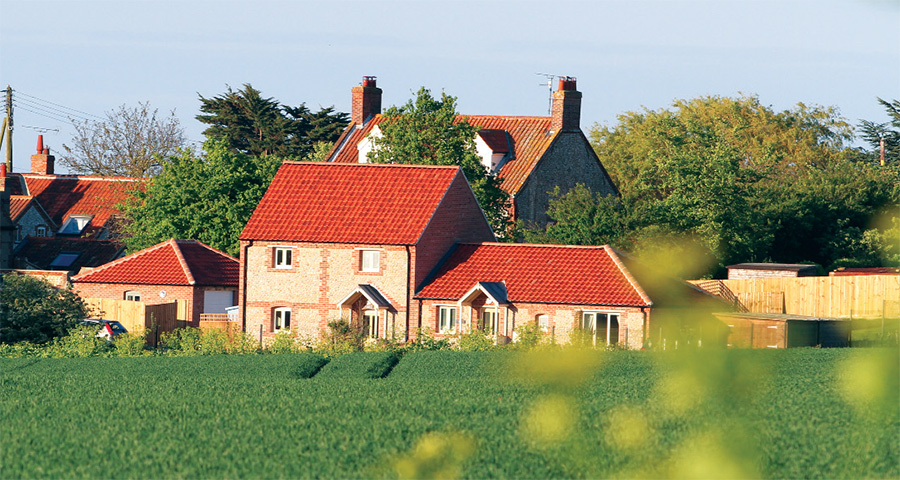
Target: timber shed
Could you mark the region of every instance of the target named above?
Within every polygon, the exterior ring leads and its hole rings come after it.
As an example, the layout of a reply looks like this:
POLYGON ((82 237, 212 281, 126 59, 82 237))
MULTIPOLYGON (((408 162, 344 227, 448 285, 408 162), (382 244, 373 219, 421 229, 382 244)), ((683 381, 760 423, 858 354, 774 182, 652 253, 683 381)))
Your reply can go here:
POLYGON ((849 347, 851 343, 851 323, 849 319, 768 313, 743 313, 730 312, 714 314, 729 328, 727 346, 733 348, 780 348, 803 347, 849 347))

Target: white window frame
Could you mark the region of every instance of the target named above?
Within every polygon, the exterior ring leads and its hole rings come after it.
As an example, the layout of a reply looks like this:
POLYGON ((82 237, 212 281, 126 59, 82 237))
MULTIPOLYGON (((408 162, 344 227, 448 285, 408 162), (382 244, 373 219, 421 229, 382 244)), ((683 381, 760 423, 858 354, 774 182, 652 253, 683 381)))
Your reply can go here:
POLYGON ((586 311, 582 313, 581 326, 582 330, 590 332, 593 340, 593 344, 597 346, 598 334, 597 322, 601 315, 605 315, 606 323, 605 329, 606 337, 599 340, 605 345, 613 345, 619 343, 618 335, 615 339, 611 338, 611 320, 614 315, 616 319, 617 331, 622 327, 620 321, 622 314, 621 312, 599 311, 586 311))
POLYGON ((495 335, 499 330, 499 322, 500 318, 499 311, 489 306, 485 306, 481 308, 480 325, 482 332, 489 335, 495 335))
POLYGON ((360 272, 371 273, 376 273, 381 271, 381 267, 380 263, 381 259, 381 250, 364 249, 360 251, 360 256, 359 260, 360 272))
POLYGON ((438 331, 442 334, 456 334, 458 327, 458 322, 457 307, 450 305, 438 305, 438 331))
POLYGON ((289 269, 293 267, 293 247, 273 247, 273 267, 277 269, 289 269))
POLYGON ((273 309, 272 320, 272 332, 291 331, 291 321, 292 313, 290 307, 278 307, 273 309))
POLYGON ((46 237, 48 232, 48 228, 45 226, 41 225, 35 227, 35 233, 37 237, 46 237))
POLYGON ((362 317, 363 322, 367 325, 367 336, 370 338, 378 338, 379 324, 380 316, 378 310, 373 310, 362 310, 362 317))
POLYGON ((550 328, 549 315, 547 314, 538 314, 536 317, 536 322, 542 333, 549 333, 550 328))
POLYGON ((134 290, 129 290, 124 293, 124 299, 127 301, 134 301, 138 302, 142 301, 142 296, 140 291, 134 290))

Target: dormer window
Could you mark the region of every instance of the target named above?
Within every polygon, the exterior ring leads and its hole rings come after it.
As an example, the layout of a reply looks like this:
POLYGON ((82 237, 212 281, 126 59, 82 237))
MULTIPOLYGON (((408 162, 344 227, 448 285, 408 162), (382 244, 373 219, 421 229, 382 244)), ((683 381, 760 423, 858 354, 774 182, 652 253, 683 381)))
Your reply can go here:
POLYGON ((45 226, 37 226, 35 229, 35 235, 38 237, 46 237, 47 235, 47 227, 45 226))
POLYGON ((70 215, 67 219, 59 231, 60 234, 64 234, 79 235, 91 221, 92 217, 91 215, 70 215))
POLYGON ((375 148, 373 140, 377 138, 381 138, 384 136, 378 126, 375 126, 366 137, 357 144, 358 156, 358 163, 368 163, 368 153, 375 148))
POLYGON ((476 151, 481 159, 483 165, 492 173, 496 173, 504 163, 512 157, 511 152, 511 142, 508 133, 504 130, 486 129, 478 132, 475 138, 476 151))

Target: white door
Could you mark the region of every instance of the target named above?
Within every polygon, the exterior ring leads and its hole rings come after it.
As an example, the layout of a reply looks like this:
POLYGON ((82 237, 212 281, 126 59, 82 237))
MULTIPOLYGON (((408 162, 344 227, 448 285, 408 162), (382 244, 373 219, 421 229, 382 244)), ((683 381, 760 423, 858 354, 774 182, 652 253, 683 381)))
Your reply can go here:
POLYGON ((226 313, 225 309, 234 305, 234 295, 233 291, 204 291, 204 306, 203 313, 226 313))

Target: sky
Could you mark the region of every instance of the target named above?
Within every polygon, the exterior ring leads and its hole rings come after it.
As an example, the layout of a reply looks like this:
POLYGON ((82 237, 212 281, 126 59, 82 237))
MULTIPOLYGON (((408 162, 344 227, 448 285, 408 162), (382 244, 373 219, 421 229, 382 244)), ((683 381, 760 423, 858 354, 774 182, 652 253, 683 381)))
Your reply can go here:
POLYGON ((211 97, 247 83, 283 104, 350 111, 351 89, 366 75, 376 75, 385 106, 405 104, 421 86, 457 97, 460 114, 547 115, 549 94, 546 75, 573 75, 583 96, 581 126, 586 132, 595 124, 615 125, 618 115, 632 110, 669 108, 674 100, 708 96, 757 95, 761 103, 781 112, 798 104, 834 106, 854 125, 861 119, 883 122, 888 118, 876 98, 900 99, 900 0, 736 0, 432 1, 256 0, 252 1, 140 0, 90 1, 0 0, 0 84, 14 89, 14 171, 28 171, 38 133, 57 155, 75 132, 67 119, 97 119, 121 106, 148 102, 164 116, 174 110, 190 141, 202 142, 204 125, 193 118, 200 113, 198 96, 211 97))

